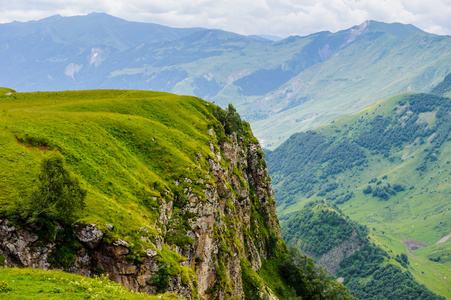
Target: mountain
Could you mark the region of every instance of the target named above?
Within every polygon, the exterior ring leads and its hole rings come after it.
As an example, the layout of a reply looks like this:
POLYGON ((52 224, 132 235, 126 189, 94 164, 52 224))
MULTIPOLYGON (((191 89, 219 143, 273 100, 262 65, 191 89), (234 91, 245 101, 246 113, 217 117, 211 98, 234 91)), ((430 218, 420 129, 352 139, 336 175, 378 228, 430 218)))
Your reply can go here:
POLYGON ((321 32, 302 37, 294 36, 275 41, 270 38, 240 35, 225 31, 199 28, 183 29, 143 23, 130 22, 103 14, 91 14, 86 16, 70 17, 54 16, 43 20, 21 23, 0 24, 0 84, 24 91, 111 88, 155 90, 198 96, 224 107, 231 101, 245 120, 250 122, 257 137, 266 148, 274 149, 294 133, 327 124, 341 116, 357 112, 375 101, 406 91, 430 91, 451 69, 451 38, 426 33, 413 26, 396 23, 390 24, 370 21, 336 33, 321 32))
MULTIPOLYGON (((282 238, 271 183, 262 151, 248 124, 241 119, 231 104, 226 111, 199 98, 158 92, 126 90, 103 90, 21 93, 1 88, 0 103, 2 108, 0 148, 0 265, 46 269, 58 269, 85 276, 103 275, 133 291, 150 294, 173 293, 184 299, 285 299, 291 298, 354 299, 343 285, 333 280, 320 268, 315 267, 312 260, 293 250, 289 252, 282 238)), ((14 278, 4 274, 15 274, 8 267, 0 270, 0 293, 17 294, 6 287, 19 288, 14 278)), ((68 295, 74 277, 67 277, 66 286, 55 272, 52 288, 68 295)), ((36 286, 42 276, 30 272, 28 276, 18 275, 36 286)), ((96 282, 80 280, 83 291, 96 282)))
POLYGON ((296 247, 314 257, 317 263, 327 268, 328 272, 334 274, 335 278, 346 285, 350 289, 351 293, 361 299, 446 299, 431 292, 423 285, 418 284, 409 271, 412 262, 406 254, 396 255, 391 256, 382 246, 376 244, 367 227, 361 225, 345 216, 336 205, 331 205, 324 200, 317 202, 310 202, 301 210, 290 217, 283 226, 283 234, 288 246, 296 247))
MULTIPOLYGON (((39 47, 48 45, 48 42, 56 44, 65 44, 68 46, 80 45, 84 47, 106 46, 121 51, 134 48, 145 43, 158 43, 175 40, 203 29, 201 28, 173 28, 156 24, 148 23, 129 22, 103 13, 92 13, 85 16, 63 17, 59 15, 52 16, 38 21, 23 22, 14 22, 6 24, 1 24, 2 28, 0 38, 3 41, 15 41, 17 40, 31 44, 42 43, 36 45, 36 50, 40 50, 39 47), (41 38, 33 41, 25 41, 25 37, 41 38)), ((22 48, 17 50, 23 50, 27 50, 22 48)))
MULTIPOLYGON (((268 151, 266 157, 274 187, 278 214, 284 229, 285 221, 311 201, 326 200, 338 206, 343 213, 359 223, 368 227, 376 243, 385 246, 390 255, 408 255, 411 262, 409 270, 416 280, 435 292, 449 298, 451 293, 446 280, 451 265, 450 256, 449 224, 451 208, 449 198, 451 187, 449 180, 450 168, 450 98, 427 93, 404 93, 380 101, 351 116, 341 118, 329 125, 294 135, 273 151, 268 151)), ((448 78, 436 87, 434 91, 446 91, 448 78)))
POLYGON ((447 75, 442 82, 441 82, 430 91, 432 92, 430 93, 435 94, 440 96, 451 97, 451 73, 447 75))

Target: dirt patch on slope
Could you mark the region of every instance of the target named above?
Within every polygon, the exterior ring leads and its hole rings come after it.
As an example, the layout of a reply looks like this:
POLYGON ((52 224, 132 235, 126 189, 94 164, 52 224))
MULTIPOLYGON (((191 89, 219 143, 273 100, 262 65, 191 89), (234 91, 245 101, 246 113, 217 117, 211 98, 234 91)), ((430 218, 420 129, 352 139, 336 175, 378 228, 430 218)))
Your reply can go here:
POLYGON ((420 242, 413 240, 406 240, 402 242, 406 247, 407 248, 411 251, 415 251, 423 247, 428 246, 428 244, 421 242, 420 242))

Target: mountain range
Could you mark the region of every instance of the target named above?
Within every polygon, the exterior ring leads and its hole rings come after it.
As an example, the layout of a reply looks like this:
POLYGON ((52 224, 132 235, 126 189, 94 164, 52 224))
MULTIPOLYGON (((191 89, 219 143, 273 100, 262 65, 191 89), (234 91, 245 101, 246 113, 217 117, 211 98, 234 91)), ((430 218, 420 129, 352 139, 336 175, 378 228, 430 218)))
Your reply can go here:
POLYGON ((197 96, 225 107, 230 101, 243 118, 251 123, 254 132, 264 147, 272 150, 294 133, 327 124, 341 116, 356 112, 377 100, 405 91, 429 91, 451 70, 451 38, 426 33, 413 26, 396 23, 390 24, 372 21, 336 33, 320 32, 305 36, 293 36, 276 41, 258 36, 245 36, 220 30, 200 28, 174 28, 148 23, 129 22, 105 14, 93 13, 85 16, 69 17, 55 16, 37 21, 0 24, 0 84, 20 91, 63 90, 102 88, 157 90, 197 96))
MULTIPOLYGON (((447 281, 450 265, 449 149, 451 78, 451 37, 427 34, 412 25, 368 21, 347 30, 284 38, 239 35, 231 32, 201 28, 174 28, 148 23, 129 22, 104 14, 70 17, 55 16, 35 22, 0 24, 0 84, 31 93, 17 93, 14 89, 0 88, 2 150, 0 164, 0 265, 57 268, 83 275, 105 274, 132 290, 148 293, 173 292, 184 298, 239 298, 254 299, 326 296, 352 300, 342 281, 354 296, 367 299, 415 297, 437 299, 451 296, 447 281), (39 195, 37 184, 43 185, 45 167, 55 156, 66 163, 69 182, 80 182, 86 197, 85 209, 73 218, 63 218, 54 206, 33 215, 29 207, 39 195), (142 90, 158 90, 201 97, 215 104, 197 98, 142 90), (322 264, 336 282, 298 250, 322 264), (236 110, 252 125, 242 122, 236 110), (261 149, 250 128, 266 150, 261 149)), ((0 292, 7 286, 1 281, 0 292)))

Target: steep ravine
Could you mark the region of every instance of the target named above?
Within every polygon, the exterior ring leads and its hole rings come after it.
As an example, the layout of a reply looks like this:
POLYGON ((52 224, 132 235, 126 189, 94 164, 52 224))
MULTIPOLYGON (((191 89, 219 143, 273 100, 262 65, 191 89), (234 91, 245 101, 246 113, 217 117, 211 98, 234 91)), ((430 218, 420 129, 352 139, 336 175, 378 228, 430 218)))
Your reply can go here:
MULTIPOLYGON (((195 182, 189 178, 180 178, 176 185, 183 188, 183 195, 176 191, 166 191, 174 196, 171 202, 160 199, 158 220, 147 228, 143 227, 136 233, 139 238, 151 245, 138 258, 129 256, 134 246, 121 239, 112 241, 111 236, 115 229, 114 224, 89 224, 77 223, 68 234, 66 229, 60 228, 55 232, 55 236, 70 235, 77 237, 71 243, 76 245, 74 255, 68 259, 70 263, 63 268, 70 272, 86 276, 105 273, 110 279, 123 285, 130 290, 152 294, 159 292, 171 292, 188 299, 244 299, 240 259, 247 259, 255 271, 259 270, 268 253, 268 245, 270 236, 281 239, 281 232, 276 214, 272 188, 263 153, 258 143, 238 136, 234 133, 218 141, 217 133, 211 128, 210 154, 208 160, 210 178, 200 178, 195 182), (186 234, 180 234, 189 241, 181 246, 169 242, 165 239, 177 230, 181 222, 186 230, 186 234), (162 237, 149 234, 150 228, 156 228, 162 237), (176 261, 172 266, 168 261, 176 261)), ((67 240, 40 238, 35 228, 28 226, 18 228, 6 219, 0 219, 0 254, 5 258, 4 265, 49 269, 56 268, 55 259, 68 245, 67 240)), ((261 294, 267 294, 270 299, 276 299, 270 289, 263 284, 261 294)), ((202 156, 199 152, 197 158, 199 162, 202 156)), ((203 168, 200 162, 198 167, 203 168)))

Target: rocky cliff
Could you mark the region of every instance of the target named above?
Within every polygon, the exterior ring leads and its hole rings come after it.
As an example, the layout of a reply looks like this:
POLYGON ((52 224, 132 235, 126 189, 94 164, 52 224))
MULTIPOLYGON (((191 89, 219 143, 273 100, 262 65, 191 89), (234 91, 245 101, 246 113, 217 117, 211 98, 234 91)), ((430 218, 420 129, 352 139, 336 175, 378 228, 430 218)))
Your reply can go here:
POLYGON ((275 209, 275 201, 263 153, 247 122, 242 122, 232 105, 224 110, 199 98, 147 91, 96 90, 52 93, 14 93, 14 97, 0 98, 3 113, 0 119, 0 201, 0 265, 53 269, 60 269, 85 276, 105 275, 131 290, 150 294, 173 293, 187 299, 289 299, 294 298, 353 299, 342 285, 317 270, 312 261, 298 252, 289 251, 284 243, 275 209))
MULTIPOLYGON (((105 273, 113 280, 134 291, 154 294, 158 292, 172 292, 188 299, 244 299, 241 265, 243 260, 247 260, 255 271, 260 269, 269 252, 281 245, 281 232, 276 214, 272 187, 264 159, 264 155, 258 143, 249 137, 238 136, 235 132, 227 136, 218 137, 217 131, 210 129, 210 154, 203 158, 201 153, 197 153, 198 168, 208 167, 205 177, 194 180, 188 176, 177 180, 175 190, 167 190, 166 194, 171 196, 156 200, 159 204, 157 221, 141 228, 135 235, 148 246, 138 249, 124 239, 114 239, 115 224, 86 224, 79 222, 69 229, 60 227, 57 223, 52 236, 41 236, 38 228, 26 225, 18 227, 5 219, 0 219, 0 255, 5 265, 47 269, 62 268, 70 272, 88 276, 105 273), (205 158, 209 164, 200 163, 205 158)), ((276 297, 264 283, 260 289, 261 295, 266 294, 272 299, 276 297)))

